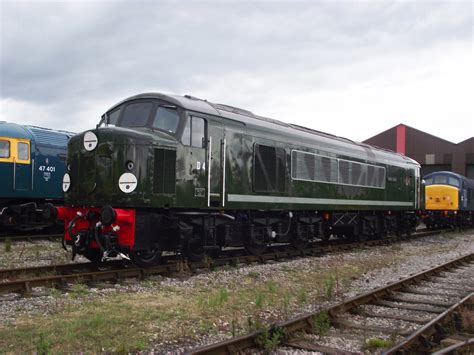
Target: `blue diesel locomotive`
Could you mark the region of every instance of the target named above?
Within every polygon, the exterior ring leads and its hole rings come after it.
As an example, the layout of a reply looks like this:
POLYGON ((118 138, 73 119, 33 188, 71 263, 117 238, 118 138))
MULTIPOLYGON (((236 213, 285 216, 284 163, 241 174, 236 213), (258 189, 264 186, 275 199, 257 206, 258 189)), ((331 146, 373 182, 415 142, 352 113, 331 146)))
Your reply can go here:
POLYGON ((0 232, 15 230, 24 231, 41 229, 52 224, 42 219, 42 205, 47 202, 55 203, 63 201, 62 178, 66 170, 67 150, 67 144, 69 139, 74 133, 12 123, 0 121, 0 232))

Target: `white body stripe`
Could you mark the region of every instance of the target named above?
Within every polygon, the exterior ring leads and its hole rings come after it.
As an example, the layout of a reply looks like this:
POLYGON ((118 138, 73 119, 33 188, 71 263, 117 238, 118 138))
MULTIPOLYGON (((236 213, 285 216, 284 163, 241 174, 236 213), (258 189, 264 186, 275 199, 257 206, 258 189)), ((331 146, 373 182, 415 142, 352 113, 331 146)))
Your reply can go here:
POLYGON ((391 206, 402 206, 413 207, 413 202, 395 201, 383 201, 361 200, 337 199, 315 198, 294 197, 274 196, 250 195, 228 194, 228 202, 243 202, 266 203, 279 203, 302 204, 321 204, 344 205, 352 205, 391 206))

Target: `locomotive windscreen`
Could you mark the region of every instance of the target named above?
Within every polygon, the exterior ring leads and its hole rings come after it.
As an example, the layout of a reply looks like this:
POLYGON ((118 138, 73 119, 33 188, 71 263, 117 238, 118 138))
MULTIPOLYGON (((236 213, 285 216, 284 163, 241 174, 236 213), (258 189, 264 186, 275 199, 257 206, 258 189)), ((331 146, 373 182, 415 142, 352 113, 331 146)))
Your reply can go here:
POLYGON ((123 115, 119 126, 128 127, 142 127, 146 126, 150 116, 153 106, 153 102, 138 102, 129 104, 125 107, 123 115))
MULTIPOLYGON (((124 104, 110 112, 106 116, 107 124, 123 127, 148 127, 160 130, 171 134, 175 134, 178 128, 180 117, 176 106, 165 104, 161 104, 156 101, 135 101, 124 104)), ((104 117, 101 123, 105 122, 104 117)))

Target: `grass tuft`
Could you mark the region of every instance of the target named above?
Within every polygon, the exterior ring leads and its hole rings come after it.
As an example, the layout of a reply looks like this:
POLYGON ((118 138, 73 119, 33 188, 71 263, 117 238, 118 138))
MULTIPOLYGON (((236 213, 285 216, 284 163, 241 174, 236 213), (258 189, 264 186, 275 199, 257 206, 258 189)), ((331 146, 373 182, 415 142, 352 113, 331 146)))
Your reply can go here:
POLYGON ((336 280, 334 276, 332 275, 330 275, 325 279, 324 284, 324 292, 327 299, 330 300, 333 298, 334 294, 334 290, 336 282, 336 280))
POLYGON ((275 350, 281 343, 284 338, 284 333, 283 329, 279 327, 276 327, 271 329, 264 329, 261 334, 257 337, 256 341, 259 346, 266 350, 266 352, 271 352, 275 350))
POLYGON ((79 298, 84 296, 88 294, 89 292, 89 288, 87 285, 83 284, 73 284, 71 287, 71 292, 70 294, 72 298, 79 298))
POLYGON ((330 319, 328 313, 325 311, 319 313, 313 317, 314 327, 314 333, 319 336, 322 336, 328 333, 330 329, 331 325, 330 319))
POLYGON ((38 338, 36 342, 36 351, 38 355, 48 355, 52 353, 52 342, 44 333, 40 333, 38 338))
POLYGON ((378 338, 369 338, 371 339, 366 339, 366 340, 363 346, 363 350, 373 351, 378 349, 387 348, 391 347, 393 345, 393 341, 391 340, 386 340, 378 338))
POLYGON ((5 240, 5 252, 7 253, 11 252, 12 243, 11 238, 7 237, 5 240))

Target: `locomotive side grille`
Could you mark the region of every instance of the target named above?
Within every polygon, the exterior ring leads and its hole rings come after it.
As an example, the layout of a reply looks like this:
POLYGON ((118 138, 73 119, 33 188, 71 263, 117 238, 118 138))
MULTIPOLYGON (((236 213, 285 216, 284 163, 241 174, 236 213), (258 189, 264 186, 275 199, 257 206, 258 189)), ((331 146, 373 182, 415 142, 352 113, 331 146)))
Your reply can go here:
POLYGON ((154 149, 154 184, 153 191, 156 193, 162 193, 173 194, 175 193, 176 175, 176 151, 167 149, 154 149))
POLYGON ((254 191, 275 192, 285 192, 285 152, 283 148, 279 148, 257 144, 255 145, 254 160, 254 191))

